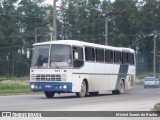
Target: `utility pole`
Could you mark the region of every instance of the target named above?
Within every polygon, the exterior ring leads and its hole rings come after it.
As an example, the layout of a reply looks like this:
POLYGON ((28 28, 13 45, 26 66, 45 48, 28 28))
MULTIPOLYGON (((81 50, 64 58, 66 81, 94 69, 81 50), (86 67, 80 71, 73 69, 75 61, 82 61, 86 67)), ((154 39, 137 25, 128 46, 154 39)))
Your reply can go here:
POLYGON ((157 33, 155 31, 154 36, 154 46, 153 53, 154 51, 153 56, 153 73, 155 78, 156 76, 156 43, 157 33))
POLYGON ((37 29, 35 27, 35 43, 37 43, 37 36, 38 38, 37 33, 37 29))
POLYGON ((58 0, 53 0, 53 40, 57 40, 57 24, 56 21, 57 23, 57 19, 56 6, 56 1, 58 0))
POLYGON ((116 12, 109 12, 102 15, 104 18, 105 16, 105 45, 108 45, 108 18, 112 16, 115 16, 122 15, 126 12, 124 11, 118 11, 116 12))
POLYGON ((106 15, 105 20, 105 45, 108 45, 108 17, 106 15))

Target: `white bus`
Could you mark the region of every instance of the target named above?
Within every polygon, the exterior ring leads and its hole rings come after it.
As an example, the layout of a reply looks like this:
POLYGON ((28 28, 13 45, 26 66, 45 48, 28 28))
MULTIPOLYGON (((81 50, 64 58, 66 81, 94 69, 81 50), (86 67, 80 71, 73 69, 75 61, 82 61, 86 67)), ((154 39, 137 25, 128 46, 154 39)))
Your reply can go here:
POLYGON ((30 85, 31 91, 44 91, 46 97, 51 98, 57 93, 75 93, 79 97, 85 97, 89 92, 89 95, 98 95, 100 91, 112 91, 113 94, 122 94, 125 90, 133 88, 135 77, 135 54, 134 50, 129 48, 115 47, 108 46, 95 44, 73 40, 59 40, 57 41, 53 41, 33 44, 32 64, 30 70, 30 85))

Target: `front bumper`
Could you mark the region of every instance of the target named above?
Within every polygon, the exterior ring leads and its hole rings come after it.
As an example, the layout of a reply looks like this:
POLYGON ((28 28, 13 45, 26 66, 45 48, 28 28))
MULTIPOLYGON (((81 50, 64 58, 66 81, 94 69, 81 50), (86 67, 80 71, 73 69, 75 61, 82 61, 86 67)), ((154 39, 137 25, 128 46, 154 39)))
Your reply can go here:
POLYGON ((61 92, 72 92, 72 83, 66 82, 30 82, 30 87, 31 91, 35 92, 40 91, 46 91, 61 92))

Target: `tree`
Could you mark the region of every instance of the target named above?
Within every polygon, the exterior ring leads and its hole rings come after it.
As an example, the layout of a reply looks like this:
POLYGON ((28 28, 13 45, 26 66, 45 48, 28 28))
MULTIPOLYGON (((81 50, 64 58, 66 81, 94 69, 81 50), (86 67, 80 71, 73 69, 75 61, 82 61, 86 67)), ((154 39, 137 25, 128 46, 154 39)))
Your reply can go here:
POLYGON ((75 39, 79 40, 88 41, 96 43, 103 43, 99 41, 102 41, 103 37, 102 30, 103 32, 101 25, 105 23, 102 20, 101 14, 101 10, 97 8, 100 8, 101 2, 100 0, 94 0, 90 1, 84 0, 78 1, 80 0, 69 0, 66 5, 65 9, 63 11, 63 18, 61 19, 65 20, 62 22, 63 26, 63 34, 64 34, 66 39, 75 39))
MULTIPOLYGON (((6 1, 2 1, 1 8, 1 14, 0 29, 2 38, 0 40, 1 51, 3 56, 1 56, 1 61, 2 59, 1 65, 2 63, 2 68, 7 68, 6 63, 6 59, 8 59, 8 72, 13 74, 14 72, 14 59, 15 61, 14 55, 15 55, 18 48, 17 46, 20 44, 21 44, 21 42, 19 38, 18 30, 17 21, 15 14, 16 12, 16 8, 14 4, 18 1, 16 0, 4 0, 6 1)), ((6 73, 7 71, 7 69, 1 69, 1 72, 0 72, 2 75, 6 73)))
MULTIPOLYGON (((159 31, 160 27, 160 1, 156 0, 143 0, 139 1, 133 0, 116 0, 113 2, 110 0, 61 0, 61 10, 57 11, 57 23, 58 39, 73 39, 95 43, 104 44, 105 36, 105 19, 101 14, 107 13, 111 13, 109 19, 108 23, 108 27, 109 45, 115 46, 126 47, 130 46, 137 51, 138 56, 138 60, 142 62, 138 65, 146 64, 140 68, 145 68, 144 70, 152 71, 152 66, 153 36, 147 37, 144 39, 138 39, 151 34, 155 31, 159 31)), ((31 61, 26 59, 26 49, 31 48, 33 43, 37 42, 41 42, 50 40, 50 34, 52 30, 52 26, 53 10, 52 5, 49 5, 42 3, 46 0, 2 0, 0 6, 0 67, 0 75, 15 75, 17 76, 29 74, 29 69, 31 61)), ((158 40, 159 36, 157 39, 157 51, 160 51, 160 41, 158 40)), ((157 71, 160 66, 160 62, 157 62, 157 71)))
POLYGON ((112 31, 117 37, 115 37, 115 38, 111 40, 111 44, 115 43, 114 41, 116 41, 121 44, 118 44, 121 46, 128 47, 132 44, 132 40, 135 39, 136 33, 137 32, 136 29, 136 19, 137 9, 136 4, 134 0, 116 0, 113 4, 113 13, 118 13, 114 16, 113 20, 113 24, 112 31), (120 39, 119 40, 119 36, 121 38, 122 36, 122 34, 124 39, 120 39), (118 41, 120 40, 120 42, 118 41), (125 44, 122 44, 123 43, 125 44))
MULTIPOLYGON (((159 14, 160 10, 160 1, 154 0, 143 0, 143 4, 139 10, 139 16, 138 20, 139 34, 140 32, 143 36, 147 35, 155 33, 154 32, 154 31, 158 31, 160 28, 160 22, 159 24, 160 16, 159 14)), ((139 51, 146 63, 149 63, 146 65, 146 69, 147 67, 148 71, 152 71, 153 69, 153 36, 145 38, 142 42, 139 42, 139 51)), ((160 43, 157 38, 156 50, 159 51, 160 49, 160 43)), ((159 64, 157 59, 157 70, 158 70, 160 65, 159 64)))
POLYGON ((25 75, 29 73, 30 62, 26 59, 26 49, 31 47, 35 40, 35 29, 37 29, 37 34, 42 35, 38 37, 38 41, 46 41, 50 40, 48 34, 48 37, 44 36, 45 34, 50 32, 50 23, 48 19, 50 15, 49 14, 50 8, 49 10, 48 5, 42 5, 43 0, 35 0, 37 1, 29 0, 20 0, 22 1, 16 0, 4 0, 6 1, 1 1, 0 10, 0 20, 1 18, 0 25, 0 54, 1 52, 0 61, 0 65, 2 66, 0 69, 0 75, 4 75, 6 74, 15 76, 14 75, 18 76, 21 75, 25 75))

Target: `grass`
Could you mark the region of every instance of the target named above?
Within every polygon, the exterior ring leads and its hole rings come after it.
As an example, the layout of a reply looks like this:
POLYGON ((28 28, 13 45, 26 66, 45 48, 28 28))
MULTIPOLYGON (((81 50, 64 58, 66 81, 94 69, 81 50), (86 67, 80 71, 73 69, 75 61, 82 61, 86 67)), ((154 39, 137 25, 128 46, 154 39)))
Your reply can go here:
POLYGON ((26 93, 30 93, 30 86, 27 84, 11 83, 13 84, 5 83, 6 84, 2 83, 0 85, 0 94, 11 94, 26 93))
POLYGON ((138 86, 144 86, 144 82, 142 81, 138 82, 135 82, 135 85, 138 86))
MULTIPOLYGON (((29 80, 29 77, 27 76, 22 76, 24 77, 20 77, 16 78, 18 77, 13 77, 13 80, 29 80)), ((11 79, 12 81, 12 78, 11 79)))
POLYGON ((152 110, 156 111, 160 111, 160 103, 158 103, 154 105, 154 109, 152 110))
POLYGON ((29 76, 17 77, 10 77, 4 76, 0 76, 0 80, 29 80, 29 76))

